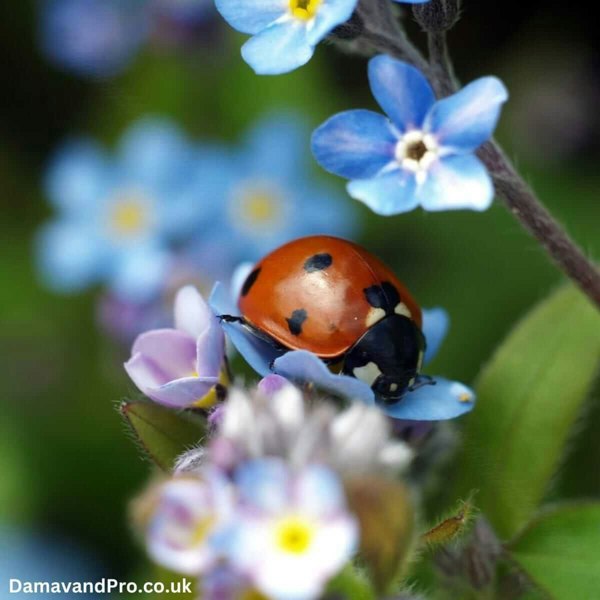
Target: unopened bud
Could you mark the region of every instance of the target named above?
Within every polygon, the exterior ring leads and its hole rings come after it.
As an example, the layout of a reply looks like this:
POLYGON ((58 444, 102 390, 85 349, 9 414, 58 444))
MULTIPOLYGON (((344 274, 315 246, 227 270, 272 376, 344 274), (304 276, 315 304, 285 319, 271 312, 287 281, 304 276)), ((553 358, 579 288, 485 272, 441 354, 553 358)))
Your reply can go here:
POLYGON ((440 33, 451 29, 456 23, 460 16, 460 6, 461 0, 429 0, 428 2, 413 5, 413 13, 416 20, 425 31, 433 33, 440 33))

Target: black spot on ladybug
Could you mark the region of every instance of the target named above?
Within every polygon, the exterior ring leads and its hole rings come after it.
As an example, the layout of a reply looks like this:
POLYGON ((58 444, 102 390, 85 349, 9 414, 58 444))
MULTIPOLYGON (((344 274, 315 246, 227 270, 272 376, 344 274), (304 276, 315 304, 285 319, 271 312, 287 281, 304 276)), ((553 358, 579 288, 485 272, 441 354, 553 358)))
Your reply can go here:
POLYGON ((394 286, 389 282, 383 282, 380 284, 371 286, 363 290, 367 301, 372 307, 384 309, 387 314, 393 314, 395 308, 400 302, 400 297, 398 292, 394 286))
POLYGON ((259 275, 261 270, 260 268, 256 268, 249 274, 244 283, 241 290, 241 296, 246 296, 256 281, 259 275))
POLYGON ((324 270, 332 265, 333 261, 331 254, 327 253, 319 253, 321 254, 316 254, 307 259, 304 264, 304 270, 310 273, 312 272, 324 270))
POLYGON ((307 318, 307 313, 305 309, 298 309, 293 311, 291 317, 286 319, 290 331, 293 335, 297 336, 302 333, 302 326, 307 318))

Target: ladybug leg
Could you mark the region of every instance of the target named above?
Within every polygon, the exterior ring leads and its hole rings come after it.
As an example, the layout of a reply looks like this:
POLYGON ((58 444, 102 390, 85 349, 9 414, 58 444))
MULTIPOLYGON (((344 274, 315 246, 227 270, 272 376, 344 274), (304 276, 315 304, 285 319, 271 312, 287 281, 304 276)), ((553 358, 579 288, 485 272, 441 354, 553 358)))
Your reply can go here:
POLYGON ((430 376, 421 374, 415 383, 407 388, 408 391, 414 391, 424 386, 429 385, 436 385, 437 382, 430 376))
POLYGON ((245 321, 243 317, 237 316, 228 315, 224 314, 225 315, 218 315, 219 320, 222 321, 229 322, 244 323, 245 321))

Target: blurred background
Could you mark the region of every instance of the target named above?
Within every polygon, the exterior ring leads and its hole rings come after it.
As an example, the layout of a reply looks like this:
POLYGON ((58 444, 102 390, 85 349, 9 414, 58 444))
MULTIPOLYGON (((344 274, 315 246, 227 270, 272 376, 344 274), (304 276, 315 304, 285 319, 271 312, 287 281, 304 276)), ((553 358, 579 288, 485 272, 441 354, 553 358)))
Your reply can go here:
MULTIPOLYGON (((0 3, 1 102, 0 121, 0 170, 2 217, 0 332, 4 390, 0 398, 0 579, 16 572, 42 573, 33 558, 51 548, 86 572, 124 579, 138 576, 147 567, 127 523, 127 504, 149 476, 152 467, 140 459, 114 407, 135 390, 121 367, 137 331, 168 322, 173 289, 184 280, 208 287, 213 279, 230 277, 235 261, 256 259, 271 246, 298 235, 324 231, 350 236, 387 261, 425 307, 444 306, 451 315, 451 333, 430 371, 469 383, 514 322, 561 281, 560 273, 499 203, 485 213, 412 213, 391 218, 378 217, 345 195, 343 181, 322 173, 309 155, 309 132, 334 112, 350 108, 376 108, 366 81, 364 58, 344 54, 324 43, 308 66, 279 77, 257 77, 238 55, 243 37, 228 28, 207 1, 157 2, 149 12, 123 0, 129 13, 109 16, 104 30, 101 12, 92 17, 72 7, 57 16, 57 1, 0 3), (94 272, 71 282, 56 264, 48 265, 39 255, 46 243, 88 250, 48 229, 48 222, 81 226, 98 218, 92 203, 69 212, 68 186, 60 173, 66 141, 83 137, 90 146, 94 170, 102 160, 111 163, 108 190, 123 180, 136 187, 135 173, 156 175, 179 152, 194 156, 189 172, 164 175, 178 180, 139 182, 166 197, 175 184, 182 219, 190 228, 183 237, 162 231, 125 270, 143 275, 152 252, 165 261, 163 286, 142 277, 149 291, 143 298, 132 298, 112 269, 125 251, 116 243, 94 272), (236 180, 241 187, 250 177, 258 186, 249 201, 248 226, 244 232, 226 220, 232 210, 223 187, 236 180), (303 227, 283 229, 270 239, 263 218, 284 195, 281 215, 293 214, 303 227), (280 150, 298 163, 298 172, 269 188, 269 166, 280 150), (175 150, 162 156, 148 150, 157 139, 170 140, 175 150), (194 193, 203 194, 204 213, 192 215, 194 193), (78 54, 78 30, 88 45, 78 54), (182 190, 180 182, 193 180, 198 187, 182 190)), ((465 0, 462 20, 449 36, 458 75, 464 83, 483 74, 497 74, 508 84, 511 94, 497 135, 550 210, 589 254, 600 259, 600 174, 597 167, 600 156, 600 56, 594 44, 598 35, 587 12, 550 1, 487 3, 465 0)), ((599 409, 588 415, 552 493, 568 498, 600 495, 600 442, 592 433, 600 424, 599 409)), ((142 217, 135 212, 120 213, 120 227, 131 227, 142 217)), ((422 36, 407 10, 407 28, 422 43, 422 36)), ((75 566, 51 565, 73 575, 75 566)))

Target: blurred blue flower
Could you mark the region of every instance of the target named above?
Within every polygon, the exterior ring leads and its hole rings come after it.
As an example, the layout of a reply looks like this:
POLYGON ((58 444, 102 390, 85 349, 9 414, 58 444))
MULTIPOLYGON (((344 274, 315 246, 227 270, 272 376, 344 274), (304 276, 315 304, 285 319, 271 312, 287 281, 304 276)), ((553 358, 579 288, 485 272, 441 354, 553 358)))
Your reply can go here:
POLYGON ((101 77, 110 77, 128 65, 146 39, 150 24, 145 10, 146 0, 40 0, 40 42, 43 53, 60 67, 82 75, 101 77))
POLYGON ((171 260, 169 245, 187 237, 211 216, 212 206, 197 201, 196 194, 189 190, 190 173, 195 166, 195 153, 176 127, 167 121, 144 119, 135 124, 123 137, 117 157, 108 157, 97 144, 90 140, 80 140, 68 143, 60 149, 48 169, 45 186, 48 197, 58 211, 57 217, 41 229, 36 240, 37 260, 42 277, 51 288, 65 292, 79 291, 95 283, 105 282, 118 297, 136 302, 144 302, 161 288, 171 260))
POLYGON ((291 71, 307 63, 313 55, 316 46, 330 31, 350 18, 357 4, 356 0, 216 0, 217 9, 229 24, 238 31, 252 35, 242 48, 242 57, 259 74, 279 74, 291 71))
POLYGON ((451 96, 436 102, 433 90, 423 75, 412 66, 381 54, 369 61, 369 76, 372 94, 389 118, 369 110, 353 110, 337 114, 320 126, 313 134, 312 147, 316 159, 326 170, 351 180, 347 187, 349 194, 381 215, 390 215, 412 210, 418 206, 431 211, 462 209, 486 210, 494 199, 491 179, 484 166, 474 153, 477 148, 490 138, 498 120, 501 106, 509 98, 503 83, 495 77, 482 77, 451 96))
MULTIPOLYGON (((98 581, 105 574, 98 561, 84 549, 73 543, 54 535, 45 534, 0 523, 0 589, 5 597, 9 597, 9 581, 13 578, 22 582, 51 582, 98 581)), ((59 598, 84 600, 100 597, 93 593, 61 593, 59 598)), ((28 595, 24 589, 19 593, 14 593, 15 598, 25 594, 34 599, 46 595, 29 592, 28 595)))
POLYGON ((196 26, 211 19, 216 13, 211 0, 39 0, 39 34, 41 51, 57 66, 82 76, 106 78, 116 75, 130 64, 143 45, 150 41, 184 42, 192 35, 196 26))
POLYGON ((219 232, 220 240, 227 239, 227 251, 237 257, 237 262, 256 260, 267 252, 292 239, 306 235, 319 233, 352 237, 357 227, 354 209, 334 188, 315 182, 310 171, 310 153, 306 150, 310 132, 296 114, 276 114, 263 118, 250 131, 237 151, 228 153, 220 148, 205 149, 196 174, 202 186, 201 202, 219 207, 219 214, 214 216, 213 229, 219 232))
MULTIPOLYGON (((263 377, 274 373, 292 381, 313 384, 317 387, 333 394, 353 400, 358 400, 370 405, 376 404, 388 415, 396 419, 423 421, 434 421, 455 418, 472 410, 475 402, 475 393, 463 384, 438 377, 431 378, 432 385, 424 384, 406 392, 397 403, 391 404, 379 402, 369 384, 347 375, 333 373, 321 359, 311 352, 304 350, 287 351, 277 348, 253 334, 242 323, 222 321, 221 325, 230 340, 249 365, 263 377)), ((423 310, 423 332, 428 344, 424 363, 431 361, 439 348, 448 328, 448 316, 441 307, 428 310, 423 310)), ((238 311, 226 289, 218 283, 213 290, 209 303, 217 314, 237 315, 238 311)))

